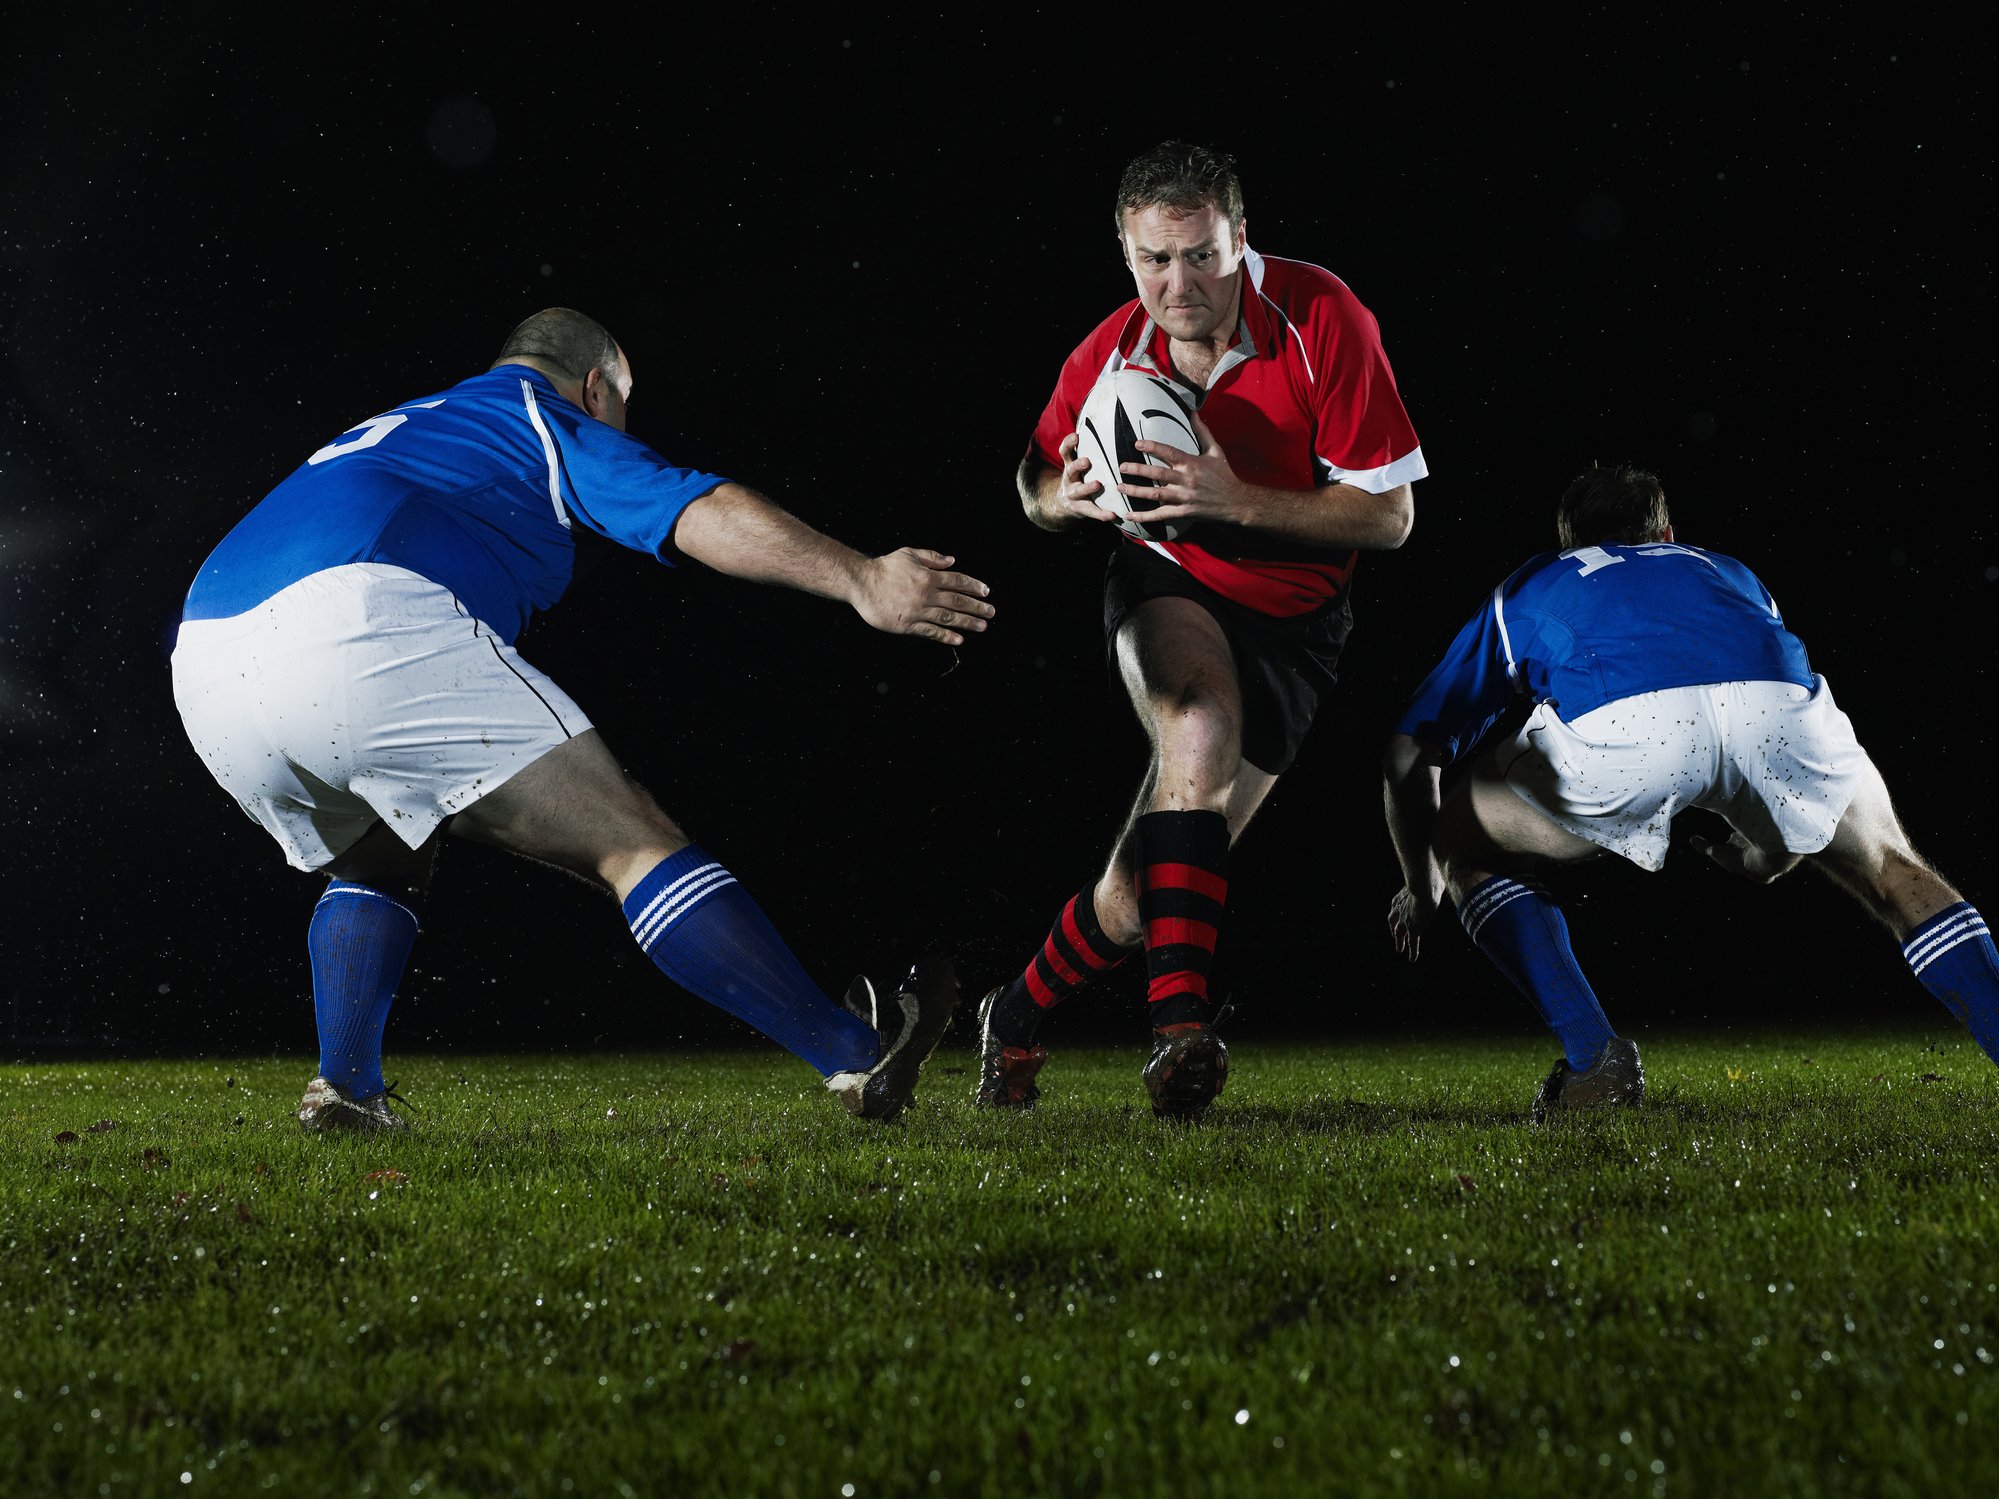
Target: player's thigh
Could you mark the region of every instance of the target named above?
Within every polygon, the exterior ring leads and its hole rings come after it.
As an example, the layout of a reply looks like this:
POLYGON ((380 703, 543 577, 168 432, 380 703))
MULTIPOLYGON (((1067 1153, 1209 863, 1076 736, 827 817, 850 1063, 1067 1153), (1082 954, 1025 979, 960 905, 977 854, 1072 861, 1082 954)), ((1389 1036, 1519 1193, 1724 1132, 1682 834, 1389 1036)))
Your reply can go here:
POLYGON ((1832 871, 1855 872, 1875 866, 1890 852, 1915 853, 1897 815, 1883 777, 1870 759, 1859 773, 1853 795, 1839 821, 1827 846, 1811 856, 1832 871))
POLYGON ((1170 732, 1174 721, 1195 713, 1216 717, 1239 730, 1242 714, 1241 690, 1231 643, 1220 623, 1201 605, 1189 599, 1171 596, 1150 598, 1132 610, 1119 629, 1116 640, 1118 662, 1123 682, 1149 734, 1157 741, 1162 732, 1170 732))
POLYGON ((587 874, 596 872, 611 858, 644 850, 666 855, 689 843, 687 837, 644 789, 631 779, 594 728, 553 748, 458 815, 451 824, 454 835, 489 844, 587 874))
POLYGON ((1466 775, 1440 808, 1435 842, 1448 862, 1497 871, 1525 864, 1559 865, 1580 863, 1601 856, 1605 849, 1551 821, 1509 786, 1492 750, 1478 756, 1466 775))
POLYGON ((1806 858, 1859 897, 1901 931, 1959 898, 1957 892, 1922 858, 1900 822, 1883 777, 1870 758, 1857 776, 1854 792, 1827 846, 1806 858))

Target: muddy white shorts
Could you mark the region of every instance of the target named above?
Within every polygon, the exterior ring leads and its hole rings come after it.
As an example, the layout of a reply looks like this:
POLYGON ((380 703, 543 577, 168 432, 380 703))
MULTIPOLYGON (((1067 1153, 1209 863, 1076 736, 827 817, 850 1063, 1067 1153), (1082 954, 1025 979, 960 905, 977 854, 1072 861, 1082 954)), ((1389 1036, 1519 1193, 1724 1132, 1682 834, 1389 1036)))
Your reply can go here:
POLYGON ((445 819, 462 810, 551 749, 591 727, 570 697, 467 612, 450 591, 406 569, 378 564, 350 564, 310 575, 239 616, 182 622, 171 662, 175 697, 187 733, 218 782, 280 843, 291 865, 311 871, 332 862, 380 820, 414 849, 445 819))
POLYGON ((1547 704, 1538 705, 1513 740, 1499 748, 1494 761, 1511 789, 1556 824, 1651 871, 1664 865, 1672 817, 1689 806, 1716 812, 1762 852, 1813 853, 1828 845, 1854 793, 1867 758, 1822 676, 1809 688, 1786 682, 1734 682, 1667 689, 1614 700, 1565 724, 1547 704))

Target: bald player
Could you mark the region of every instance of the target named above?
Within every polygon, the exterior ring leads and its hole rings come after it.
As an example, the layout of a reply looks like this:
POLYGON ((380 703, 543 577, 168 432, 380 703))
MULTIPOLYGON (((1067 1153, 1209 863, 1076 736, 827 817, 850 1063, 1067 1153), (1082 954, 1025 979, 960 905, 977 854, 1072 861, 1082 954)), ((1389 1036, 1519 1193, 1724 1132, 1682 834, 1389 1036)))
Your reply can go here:
POLYGON ((418 931, 440 837, 448 832, 561 868, 613 894, 637 943, 670 980, 760 1030, 816 1069, 854 1115, 883 1120, 902 1111, 957 1002, 956 978, 947 959, 922 957, 880 1013, 864 980, 836 1005, 811 981, 747 891, 631 780, 578 705, 513 647, 532 614, 556 603, 571 582, 578 526, 672 566, 691 561, 738 578, 797 589, 848 605, 875 629, 959 645, 994 617, 986 586, 939 553, 913 547, 868 557, 815 530, 754 489, 715 474, 678 467, 624 430, 634 384, 631 360, 598 321, 557 307, 522 321, 486 372, 368 419, 326 443, 245 516, 204 561, 188 593, 172 663, 175 698, 190 739, 221 786, 274 837, 291 866, 328 877, 307 930, 321 1058, 297 1112, 304 1129, 399 1130, 380 1062, 384 1025, 418 931))

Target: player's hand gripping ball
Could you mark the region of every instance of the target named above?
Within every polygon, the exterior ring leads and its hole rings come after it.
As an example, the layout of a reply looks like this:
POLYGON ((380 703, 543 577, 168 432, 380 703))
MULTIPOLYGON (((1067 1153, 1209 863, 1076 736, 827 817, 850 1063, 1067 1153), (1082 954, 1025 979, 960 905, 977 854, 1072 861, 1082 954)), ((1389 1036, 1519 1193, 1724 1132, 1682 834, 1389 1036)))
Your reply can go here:
POLYGON ((1158 482, 1122 473, 1120 463, 1167 467, 1165 459, 1138 451, 1134 445, 1140 439, 1167 443, 1185 452, 1199 453, 1202 445, 1194 433, 1191 409, 1186 399, 1166 380, 1137 368, 1122 367, 1103 374, 1084 402, 1078 417, 1078 453, 1091 460, 1087 475, 1104 486, 1093 502, 1118 516, 1118 526, 1140 540, 1162 541, 1176 538, 1190 529, 1191 519, 1147 525, 1142 516, 1154 504, 1141 497, 1124 495, 1115 487, 1118 482, 1140 487, 1158 482))

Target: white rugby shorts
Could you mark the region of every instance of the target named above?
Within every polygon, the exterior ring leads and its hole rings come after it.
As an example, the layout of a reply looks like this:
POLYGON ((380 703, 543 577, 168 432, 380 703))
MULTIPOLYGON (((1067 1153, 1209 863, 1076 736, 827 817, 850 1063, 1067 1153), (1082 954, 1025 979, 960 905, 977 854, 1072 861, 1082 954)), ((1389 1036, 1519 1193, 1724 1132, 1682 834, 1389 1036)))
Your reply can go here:
POLYGON ((242 615, 182 623, 171 661, 175 699, 188 735, 217 781, 279 842, 290 865, 313 871, 337 859, 379 820, 413 848, 422 845, 443 819, 463 810, 549 750, 592 727, 571 698, 465 610, 449 590, 404 568, 362 562, 310 574, 242 615))
POLYGON ((1731 682, 1666 689, 1617 699, 1564 723, 1549 704, 1538 705, 1513 740, 1500 748, 1494 761, 1509 787, 1552 822, 1650 871, 1663 867, 1673 816, 1691 806, 1715 812, 1764 853, 1815 853, 1829 844, 1868 760, 1822 675, 1809 687, 1774 681, 1731 682))

